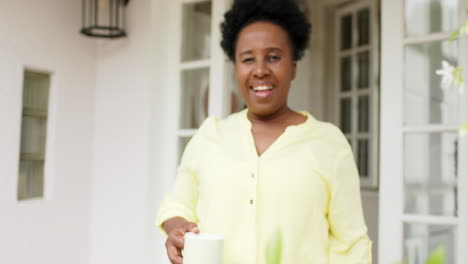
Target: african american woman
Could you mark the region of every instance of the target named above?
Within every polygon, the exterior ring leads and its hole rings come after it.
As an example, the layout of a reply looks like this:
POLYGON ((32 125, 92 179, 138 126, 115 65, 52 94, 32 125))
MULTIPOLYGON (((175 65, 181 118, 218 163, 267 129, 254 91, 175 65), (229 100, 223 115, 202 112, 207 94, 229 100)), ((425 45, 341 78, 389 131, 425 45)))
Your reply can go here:
POLYGON ((221 46, 235 66, 238 88, 248 108, 223 119, 209 117, 186 147, 178 171, 175 187, 165 198, 158 213, 156 224, 168 236, 166 246, 169 258, 173 264, 182 264, 183 235, 187 232, 203 232, 221 234, 225 237, 223 264, 265 264, 265 248, 273 233, 280 231, 283 239, 282 263, 289 264, 367 264, 371 263, 371 246, 363 216, 359 185, 359 178, 352 151, 347 140, 340 130, 332 124, 316 120, 312 115, 304 111, 296 112, 287 105, 288 95, 297 70, 297 62, 303 55, 310 36, 310 25, 294 0, 235 0, 221 25, 222 33, 221 46))

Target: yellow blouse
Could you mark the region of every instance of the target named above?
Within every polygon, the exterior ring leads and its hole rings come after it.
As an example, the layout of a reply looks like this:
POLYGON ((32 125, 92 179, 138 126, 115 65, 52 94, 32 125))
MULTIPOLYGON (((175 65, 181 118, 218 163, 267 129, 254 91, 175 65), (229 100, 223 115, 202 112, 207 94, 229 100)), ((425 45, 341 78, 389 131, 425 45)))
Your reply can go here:
POLYGON ((299 112, 307 116, 307 120, 299 125, 287 127, 285 131, 260 157, 257 153, 251 131, 251 124, 247 117, 247 109, 222 120, 211 117, 207 119, 186 147, 180 165, 174 190, 166 196, 161 205, 156 221, 157 227, 161 229, 161 224, 166 220, 176 216, 182 217, 199 225, 201 232, 220 234, 225 237, 223 264, 265 264, 265 248, 273 233, 280 231, 282 238, 282 264, 326 264, 371 264, 371 242, 367 235, 367 229, 363 217, 359 185, 359 176, 350 147, 347 140, 338 128, 328 123, 318 121, 306 112, 299 112))

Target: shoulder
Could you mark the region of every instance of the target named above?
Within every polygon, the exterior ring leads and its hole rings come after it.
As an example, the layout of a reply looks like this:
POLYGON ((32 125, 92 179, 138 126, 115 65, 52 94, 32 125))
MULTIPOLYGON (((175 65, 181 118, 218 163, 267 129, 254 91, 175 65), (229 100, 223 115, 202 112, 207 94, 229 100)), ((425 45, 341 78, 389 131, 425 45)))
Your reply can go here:
POLYGON ((349 149, 349 142, 345 135, 342 132, 337 126, 331 123, 327 122, 317 121, 321 124, 318 127, 317 131, 321 136, 322 140, 332 148, 338 152, 349 149))
POLYGON ((333 167, 339 156, 346 152, 352 152, 348 139, 337 126, 331 123, 317 120, 309 114, 306 128, 301 132, 301 136, 308 138, 303 142, 307 142, 310 147, 311 155, 316 161, 317 163, 329 168, 333 167))
POLYGON ((213 116, 207 117, 202 124, 197 134, 201 137, 212 140, 218 140, 229 135, 237 132, 239 128, 244 122, 243 117, 244 119, 245 113, 241 112, 235 113, 223 119, 213 116))
POLYGON ((320 145, 322 145, 324 149, 331 150, 334 152, 340 152, 343 150, 349 149, 349 143, 346 137, 339 128, 335 125, 329 122, 321 121, 316 119, 309 113, 303 112, 308 115, 307 125, 304 132, 309 136, 313 138, 315 141, 319 141, 320 145))

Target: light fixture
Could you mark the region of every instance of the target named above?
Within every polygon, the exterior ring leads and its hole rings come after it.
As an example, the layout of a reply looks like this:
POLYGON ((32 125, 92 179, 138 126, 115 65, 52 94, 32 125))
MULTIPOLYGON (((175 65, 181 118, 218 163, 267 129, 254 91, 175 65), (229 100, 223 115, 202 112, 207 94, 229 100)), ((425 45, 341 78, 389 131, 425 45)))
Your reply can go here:
POLYGON ((82 29, 79 31, 84 35, 92 37, 109 38, 116 38, 123 37, 127 35, 124 28, 125 18, 125 9, 129 1, 130 0, 82 0, 82 29))

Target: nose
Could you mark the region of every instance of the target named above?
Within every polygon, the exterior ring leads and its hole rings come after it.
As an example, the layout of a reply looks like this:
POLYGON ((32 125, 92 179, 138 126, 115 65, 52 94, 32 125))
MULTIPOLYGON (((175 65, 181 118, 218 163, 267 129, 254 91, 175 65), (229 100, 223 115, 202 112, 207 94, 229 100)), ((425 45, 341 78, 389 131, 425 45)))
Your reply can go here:
POLYGON ((267 64, 263 61, 258 61, 260 62, 255 63, 254 74, 255 77, 262 78, 269 75, 269 69, 267 64))

